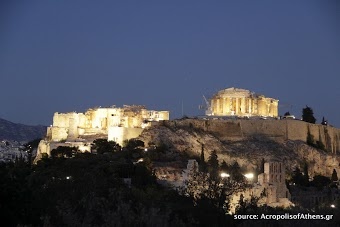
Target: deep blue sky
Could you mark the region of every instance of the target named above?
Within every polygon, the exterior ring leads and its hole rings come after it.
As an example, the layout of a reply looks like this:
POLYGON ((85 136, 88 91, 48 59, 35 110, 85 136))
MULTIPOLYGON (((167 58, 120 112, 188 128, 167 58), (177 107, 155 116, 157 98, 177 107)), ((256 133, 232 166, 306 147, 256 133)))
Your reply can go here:
POLYGON ((51 124, 53 112, 84 111, 89 107, 130 104, 143 104, 151 109, 170 110, 172 118, 181 117, 181 103, 184 102, 184 114, 189 115, 203 114, 198 109, 198 105, 202 103, 202 95, 211 96, 220 89, 234 86, 251 90, 271 97, 278 98, 283 105, 280 109, 281 114, 288 110, 300 118, 302 108, 307 104, 313 108, 319 122, 323 115, 335 126, 340 127, 340 33, 339 2, 322 0, 290 1, 252 1, 174 1, 72 1, 68 0, 60 1, 6 1, 2 0, 0 4, 0 117, 15 122, 30 124, 51 124))

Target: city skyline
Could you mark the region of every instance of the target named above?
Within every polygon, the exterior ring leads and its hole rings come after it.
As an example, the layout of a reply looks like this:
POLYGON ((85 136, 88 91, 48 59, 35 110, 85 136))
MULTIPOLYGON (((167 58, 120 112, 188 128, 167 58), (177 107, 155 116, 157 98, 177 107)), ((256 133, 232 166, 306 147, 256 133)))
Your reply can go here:
POLYGON ((2 84, 0 91, 0 100, 3 105, 0 112, 0 117, 14 122, 32 125, 51 125, 53 112, 83 112, 87 109, 95 106, 128 105, 136 104, 145 105, 148 109, 169 110, 171 118, 179 118, 184 114, 190 116, 203 115, 204 111, 197 109, 203 102, 202 95, 211 98, 217 91, 230 87, 244 88, 279 100, 279 114, 283 115, 287 110, 300 119, 303 109, 307 105, 313 108, 318 124, 324 116, 332 126, 340 127, 340 93, 339 86, 340 60, 338 19, 336 13, 338 6, 335 1, 293 1, 225 2, 219 1, 213 4, 202 1, 147 2, 126 2, 122 3, 106 1, 96 4, 89 1, 56 2, 44 1, 29 2, 25 1, 3 1, 0 8, 1 19, 0 28, 0 73, 2 84))

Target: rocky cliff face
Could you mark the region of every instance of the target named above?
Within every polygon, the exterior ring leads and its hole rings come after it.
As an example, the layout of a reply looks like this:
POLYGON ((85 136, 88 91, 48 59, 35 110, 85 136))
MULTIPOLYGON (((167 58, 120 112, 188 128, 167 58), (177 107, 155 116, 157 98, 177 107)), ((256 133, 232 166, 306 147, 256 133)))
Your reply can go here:
MULTIPOLYGON (((173 152, 185 152, 193 154, 200 155, 202 144, 204 145, 205 158, 207 158, 212 150, 216 150, 220 161, 224 160, 231 165, 235 160, 246 169, 251 170, 261 163, 262 157, 267 161, 283 161, 288 168, 288 172, 293 170, 297 166, 302 167, 305 161, 308 163, 310 175, 322 174, 330 177, 334 168, 340 175, 340 155, 330 151, 326 152, 307 145, 304 141, 300 140, 284 139, 285 138, 276 139, 267 135, 262 130, 257 133, 251 127, 252 132, 251 134, 245 129, 241 132, 237 132, 235 125, 231 125, 231 128, 224 133, 220 129, 216 134, 214 130, 206 130, 201 127, 195 127, 195 125, 206 124, 200 120, 190 120, 198 122, 189 122, 192 124, 184 124, 179 120, 173 121, 169 124, 160 124, 144 130, 139 139, 143 140, 146 144, 152 143, 156 144, 164 144, 173 152)), ((279 132, 282 129, 278 128, 279 132)), ((287 130, 284 127, 283 131, 287 130)), ((278 123, 278 127, 281 127, 278 123)))
POLYGON ((44 126, 30 126, 21 124, 17 124, 0 118, 0 140, 11 140, 23 142, 27 142, 35 139, 44 137, 46 133, 46 127, 44 126))

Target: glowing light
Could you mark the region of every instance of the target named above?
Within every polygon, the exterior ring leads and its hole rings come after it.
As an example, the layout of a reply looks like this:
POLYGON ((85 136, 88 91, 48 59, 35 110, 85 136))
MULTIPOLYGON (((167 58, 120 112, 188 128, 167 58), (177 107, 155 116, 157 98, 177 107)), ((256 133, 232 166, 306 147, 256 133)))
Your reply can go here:
POLYGON ((248 173, 244 175, 247 179, 253 179, 254 178, 254 174, 252 173, 248 173))
POLYGON ((335 208, 335 205, 333 204, 330 205, 331 208, 335 208))
POLYGON ((223 172, 219 175, 223 178, 230 177, 230 175, 226 173, 223 172))

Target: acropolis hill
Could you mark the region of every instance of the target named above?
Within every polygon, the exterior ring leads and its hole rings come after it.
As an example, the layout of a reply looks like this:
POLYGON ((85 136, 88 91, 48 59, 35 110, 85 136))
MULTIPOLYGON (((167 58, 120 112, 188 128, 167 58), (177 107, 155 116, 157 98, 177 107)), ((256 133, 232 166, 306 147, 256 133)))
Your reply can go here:
MULTIPOLYGON (((91 144, 97 137, 115 141, 122 145, 124 140, 136 138, 143 140, 145 144, 165 144, 176 152, 186 152, 197 153, 201 151, 201 145, 204 144, 207 157, 212 150, 216 150, 222 160, 227 159, 231 162, 230 156, 226 157, 221 154, 229 149, 238 150, 237 148, 232 148, 232 144, 240 143, 240 147, 248 144, 247 150, 249 155, 255 148, 256 141, 268 141, 278 144, 295 144, 294 148, 304 153, 301 157, 310 157, 310 161, 315 163, 314 173, 324 172, 328 174, 334 169, 339 171, 340 133, 339 129, 326 125, 312 124, 297 120, 278 118, 278 99, 269 98, 244 89, 234 88, 227 88, 212 96, 207 106, 207 118, 197 119, 169 120, 169 111, 160 111, 148 110, 143 106, 124 106, 120 108, 114 106, 106 108, 92 108, 83 113, 55 113, 53 117, 53 125, 48 128, 46 138, 40 142, 35 162, 40 159, 44 153, 50 155, 51 150, 60 146, 76 146, 82 152, 91 151, 91 144), (319 150, 306 145, 306 141, 308 132, 313 136, 315 141, 320 141, 328 152, 319 150)), ((252 159, 257 160, 263 157, 269 157, 268 152, 277 153, 281 149, 274 146, 269 152, 263 143, 264 148, 260 149, 252 159)), ((242 156, 242 149, 234 154, 236 159, 242 156)), ((283 160, 284 154, 272 157, 279 161, 283 160)), ((286 154, 293 153, 293 149, 281 148, 286 150, 286 154)))

